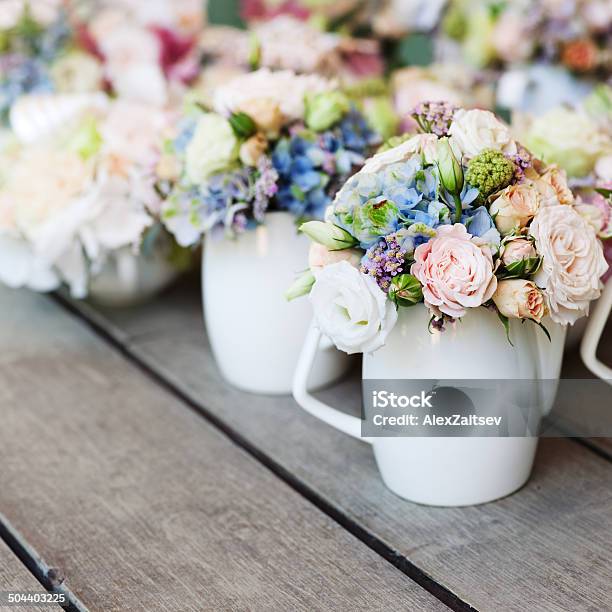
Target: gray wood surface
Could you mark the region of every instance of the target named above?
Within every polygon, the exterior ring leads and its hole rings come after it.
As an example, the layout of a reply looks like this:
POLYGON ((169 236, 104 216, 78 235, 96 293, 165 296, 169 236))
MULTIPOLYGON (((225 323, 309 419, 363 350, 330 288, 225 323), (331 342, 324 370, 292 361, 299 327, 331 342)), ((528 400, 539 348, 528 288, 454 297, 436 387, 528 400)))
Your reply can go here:
MULTIPOLYGON (((29 591, 41 593, 47 592, 9 548, 4 542, 0 540, 0 591, 29 591)), ((26 607, 15 608, 14 606, 8 606, 0 605, 0 612, 14 612, 19 609, 23 612, 27 612, 28 608, 26 607)), ((60 606, 44 606, 46 607, 29 608, 29 610, 36 610, 40 612, 46 610, 60 610, 60 606)))
POLYGON ((0 510, 48 564, 61 569, 67 585, 91 611, 313 610, 439 610, 445 606, 337 524, 93 334, 87 327, 47 298, 25 293, 0 290, 3 320, 0 329, 0 402, 3 411, 0 432, 0 510))
MULTIPOLYGON (((207 411, 287 470, 330 505, 462 599, 480 610, 612 610, 612 464, 574 441, 548 439, 541 442, 532 479, 526 487, 511 497, 485 506, 459 509, 425 508, 399 499, 383 487, 369 447, 337 432, 302 412, 290 398, 275 398, 243 394, 222 382, 208 348, 204 333, 197 287, 186 287, 167 294, 145 308, 124 311, 98 312, 95 316, 111 335, 125 338, 130 351, 207 411)), ((325 396, 349 412, 357 412, 360 400, 358 380, 356 376, 325 392, 325 396)))

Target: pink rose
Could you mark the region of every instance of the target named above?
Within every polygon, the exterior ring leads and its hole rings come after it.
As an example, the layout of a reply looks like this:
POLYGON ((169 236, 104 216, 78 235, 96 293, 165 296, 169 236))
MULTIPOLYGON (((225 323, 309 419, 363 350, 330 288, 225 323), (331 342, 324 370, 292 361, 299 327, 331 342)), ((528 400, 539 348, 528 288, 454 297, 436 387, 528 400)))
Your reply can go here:
POLYGON ((537 212, 541 205, 541 196, 538 190, 530 183, 520 183, 508 187, 501 191, 490 207, 490 213, 494 217, 496 226, 502 235, 507 235, 518 229, 525 227, 537 212))
POLYGON ((491 298, 497 288, 497 280, 493 272, 493 258, 489 246, 478 244, 461 224, 439 227, 437 236, 428 242, 417 247, 414 254, 415 262, 411 268, 411 273, 422 283, 425 305, 437 314, 442 313, 454 318, 459 318, 466 314, 466 309, 480 306, 491 298))
POLYGON ((559 203, 564 205, 574 203, 574 196, 568 185, 566 171, 554 165, 549 167, 543 175, 534 183, 537 189, 539 190, 543 200, 543 205, 554 205, 559 203))

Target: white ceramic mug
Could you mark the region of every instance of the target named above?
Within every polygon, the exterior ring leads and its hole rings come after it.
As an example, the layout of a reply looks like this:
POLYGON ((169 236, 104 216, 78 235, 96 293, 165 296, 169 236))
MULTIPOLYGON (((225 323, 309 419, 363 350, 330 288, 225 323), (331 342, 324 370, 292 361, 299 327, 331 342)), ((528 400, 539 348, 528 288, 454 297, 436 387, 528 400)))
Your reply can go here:
MULTIPOLYGON (((484 503, 508 495, 522 486, 529 478, 538 441, 536 437, 385 437, 361 438, 361 420, 330 407, 310 395, 304 383, 321 335, 313 324, 302 352, 294 380, 294 397, 305 410, 341 431, 372 444, 376 460, 384 482, 394 492, 403 498, 422 504, 441 506, 458 506, 484 503)), ((542 332, 531 325, 512 320, 510 333, 514 346, 509 344, 496 314, 483 308, 470 310, 464 318, 441 333, 428 331, 429 312, 422 304, 406 309, 400 309, 399 318, 384 347, 372 354, 363 355, 363 378, 374 380, 387 379, 404 380, 517 379, 530 380, 559 379, 566 329, 547 320, 546 325, 552 337, 551 344, 542 332)), ((551 410, 556 390, 555 385, 545 385, 546 397, 539 398, 541 412, 551 410)))
MULTIPOLYGON (((292 379, 312 315, 311 304, 304 298, 288 303, 284 294, 308 261, 309 241, 306 236, 298 234, 293 216, 285 212, 271 212, 266 215, 265 224, 245 233, 234 240, 207 238, 204 245, 202 272, 204 315, 208 335, 216 361, 225 379, 238 388, 255 393, 272 394, 291 394, 292 379)), ((310 388, 320 388, 330 384, 345 374, 350 365, 350 359, 329 343, 318 351, 308 383, 310 388)))
POLYGON ((179 271, 167 259, 166 254, 155 250, 151 255, 135 254, 130 247, 124 247, 109 255, 107 260, 98 274, 93 276, 89 284, 89 300, 104 306, 115 307, 127 307, 137 305, 145 302, 168 286, 177 278, 179 271))
POLYGON ((595 304, 593 309, 589 316, 587 326, 581 344, 581 356, 585 364, 595 375, 612 384, 612 368, 600 361, 597 357, 597 349, 602 335, 612 309, 612 278, 609 278, 601 296, 595 304))

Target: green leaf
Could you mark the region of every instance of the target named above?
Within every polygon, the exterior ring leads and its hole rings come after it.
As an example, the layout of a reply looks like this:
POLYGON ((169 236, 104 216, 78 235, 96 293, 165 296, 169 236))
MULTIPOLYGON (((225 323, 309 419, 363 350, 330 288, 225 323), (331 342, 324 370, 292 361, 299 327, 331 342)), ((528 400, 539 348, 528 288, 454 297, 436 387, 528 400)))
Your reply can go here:
POLYGON ((595 191, 606 198, 608 198, 612 196, 612 189, 600 188, 596 188, 595 191))
POLYGON ((506 335, 507 340, 511 346, 514 346, 510 338, 510 329, 509 318, 502 314, 501 312, 497 311, 498 317, 502 323, 504 327, 506 335))
POLYGON ((427 34, 417 33, 410 34, 400 41, 396 51, 396 59, 399 65, 407 66, 405 65, 427 66, 431 64, 434 58, 433 38, 427 34))
POLYGON ((256 133, 257 129, 256 124, 250 116, 243 112, 238 112, 231 115, 229 119, 229 122, 234 132, 238 138, 247 139, 256 133))

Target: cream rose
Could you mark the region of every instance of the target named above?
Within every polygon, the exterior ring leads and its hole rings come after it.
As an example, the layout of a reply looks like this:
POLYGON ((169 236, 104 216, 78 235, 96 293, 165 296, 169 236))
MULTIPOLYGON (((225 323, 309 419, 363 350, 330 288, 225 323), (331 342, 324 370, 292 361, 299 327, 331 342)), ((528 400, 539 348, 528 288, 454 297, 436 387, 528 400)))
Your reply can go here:
POLYGON ((310 300, 313 306, 315 319, 322 333, 328 336, 339 349, 349 354, 360 353, 369 353, 375 351, 384 345, 387 337, 397 321, 397 312, 395 307, 379 287, 374 279, 362 273, 345 260, 325 267, 319 272, 310 294, 310 300))
POLYGON ((502 150, 506 153, 516 153, 516 143, 512 140, 510 129, 491 112, 477 109, 471 110, 459 109, 455 114, 453 121, 449 130, 453 146, 460 154, 469 158, 473 157, 486 149, 502 150))
POLYGON ((247 100, 239 105, 235 110, 243 112, 249 115, 256 124, 259 129, 271 138, 276 138, 285 121, 284 117, 279 104, 271 98, 256 98, 247 100))
POLYGON ((303 119, 305 110, 304 103, 306 93, 319 93, 332 90, 336 86, 333 82, 316 75, 297 75, 290 71, 283 71, 273 72, 267 69, 261 69, 257 71, 239 76, 215 91, 214 108, 219 114, 226 114, 241 110, 249 114, 256 100, 261 99, 268 100, 267 104, 273 103, 277 104, 286 122, 303 119))
POLYGON ((593 229, 583 217, 571 206, 549 206, 541 209, 535 217, 530 227, 530 234, 534 237, 538 252, 542 258, 542 265, 534 280, 538 286, 543 287, 551 317, 556 322, 562 324, 572 324, 579 318, 587 314, 590 301, 598 298, 601 292, 600 279, 608 268, 601 245, 593 229))
POLYGON ((507 187, 501 191, 498 196, 491 205, 489 210, 492 217, 494 218, 496 226, 502 235, 510 234, 513 231, 525 227, 541 207, 541 196, 539 192, 532 183, 521 183, 507 187))
POLYGON ((238 141, 229 122, 222 117, 214 113, 205 113, 200 117, 193 137, 186 150, 186 172, 190 181, 195 184, 202 184, 212 175, 227 169, 238 159, 238 141))
POLYGON ((493 258, 489 247, 478 244, 461 224, 439 227, 437 236, 428 242, 417 247, 414 254, 415 262, 411 267, 411 272, 422 284, 425 304, 436 314, 443 313, 454 318, 459 318, 465 315, 468 309, 480 306, 491 298, 497 286, 497 280, 493 272, 493 258))
POLYGON ((516 238, 518 239, 512 240, 503 246, 501 254, 501 258, 504 265, 507 266, 520 261, 537 257, 537 252, 530 240, 523 238, 516 238))
POLYGON ((524 319, 531 319, 539 323, 546 313, 546 308, 543 294, 533 281, 521 279, 514 279, 512 280, 505 280, 498 283, 497 289, 492 298, 500 313, 506 317, 524 319))
POLYGON ((535 185, 542 195, 544 205, 553 205, 559 203, 564 205, 574 203, 574 196, 568 185, 566 172, 555 165, 547 169, 540 179, 535 181, 535 185))
POLYGON ((362 256, 362 252, 356 249, 330 250, 324 245, 317 243, 311 243, 309 254, 309 266, 312 273, 316 275, 325 267, 342 261, 346 261, 355 268, 358 268, 362 256))

